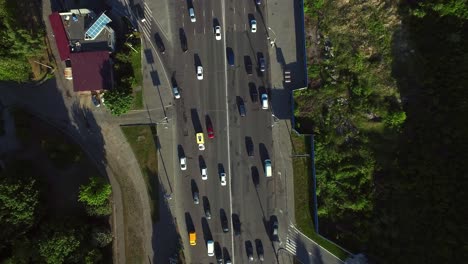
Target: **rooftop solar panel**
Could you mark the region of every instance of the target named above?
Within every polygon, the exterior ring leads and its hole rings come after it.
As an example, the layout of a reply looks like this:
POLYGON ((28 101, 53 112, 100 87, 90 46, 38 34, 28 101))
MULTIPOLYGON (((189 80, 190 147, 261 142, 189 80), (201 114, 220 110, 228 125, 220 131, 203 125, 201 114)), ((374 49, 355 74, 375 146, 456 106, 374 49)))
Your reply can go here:
POLYGON ((103 13, 100 16, 85 33, 85 39, 91 39, 91 40, 96 38, 107 24, 112 21, 110 18, 103 13))

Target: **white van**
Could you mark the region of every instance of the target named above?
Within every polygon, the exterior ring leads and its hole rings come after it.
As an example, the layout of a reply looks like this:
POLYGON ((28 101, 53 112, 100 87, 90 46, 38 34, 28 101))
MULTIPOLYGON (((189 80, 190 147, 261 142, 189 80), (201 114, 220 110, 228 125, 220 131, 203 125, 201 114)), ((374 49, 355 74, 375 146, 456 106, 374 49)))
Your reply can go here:
POLYGON ((208 256, 214 256, 214 241, 212 240, 208 240, 207 243, 207 248, 208 256))
POLYGON ((271 177, 272 175, 272 170, 271 161, 270 159, 266 159, 264 162, 265 176, 267 177, 271 177))
POLYGON ((261 96, 261 99, 262 109, 268 109, 268 95, 265 93, 264 92, 261 96))
POLYGON ((191 21, 192 22, 196 22, 196 18, 195 15, 194 10, 191 6, 191 8, 189 8, 189 13, 191 21))

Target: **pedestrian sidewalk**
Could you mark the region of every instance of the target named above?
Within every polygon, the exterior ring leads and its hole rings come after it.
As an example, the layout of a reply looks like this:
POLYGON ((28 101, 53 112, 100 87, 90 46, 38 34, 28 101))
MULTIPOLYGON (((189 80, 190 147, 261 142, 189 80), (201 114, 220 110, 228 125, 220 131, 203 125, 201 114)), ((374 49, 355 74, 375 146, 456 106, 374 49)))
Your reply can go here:
POLYGON ((285 191, 285 205, 279 200, 279 205, 286 210, 284 213, 292 224, 295 224, 294 203, 293 168, 292 165, 292 147, 290 133, 291 135, 291 103, 290 98, 291 88, 289 85, 285 87, 283 80, 283 72, 284 66, 291 70, 291 67, 297 67, 297 59, 296 45, 292 44, 296 42, 295 18, 295 8, 293 3, 290 1, 273 0, 266 3, 266 24, 270 40, 275 42, 269 49, 271 79, 270 80, 273 120, 273 125, 272 129, 276 171, 280 174, 281 182, 285 191))

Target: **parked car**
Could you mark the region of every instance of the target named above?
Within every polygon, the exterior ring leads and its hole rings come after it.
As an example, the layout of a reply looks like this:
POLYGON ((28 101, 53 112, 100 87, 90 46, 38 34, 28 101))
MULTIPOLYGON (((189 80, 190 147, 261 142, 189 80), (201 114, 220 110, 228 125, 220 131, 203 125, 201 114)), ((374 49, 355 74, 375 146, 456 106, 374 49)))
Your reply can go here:
POLYGON ((194 204, 198 205, 199 203, 199 195, 198 191, 194 191, 193 194, 193 198, 194 204))
POLYGON ((217 25, 214 30, 215 34, 215 39, 217 40, 221 40, 221 27, 218 25, 217 25))
POLYGON ((91 98, 93 103, 96 107, 100 107, 101 104, 99 99, 98 96, 99 95, 93 94, 91 98))
POLYGON ((255 33, 257 30, 257 23, 255 19, 253 19, 250 21, 251 31, 253 33, 255 33))

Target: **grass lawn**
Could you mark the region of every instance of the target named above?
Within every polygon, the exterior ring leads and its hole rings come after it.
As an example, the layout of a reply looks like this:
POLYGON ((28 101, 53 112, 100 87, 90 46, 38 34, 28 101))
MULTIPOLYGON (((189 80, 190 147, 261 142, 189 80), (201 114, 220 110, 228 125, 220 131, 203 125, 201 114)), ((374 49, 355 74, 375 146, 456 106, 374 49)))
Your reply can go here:
POLYGON ((143 78, 142 74, 141 53, 141 49, 140 47, 136 47, 134 48, 138 51, 136 52, 132 50, 131 53, 131 62, 133 70, 134 76, 134 80, 132 84, 134 99, 132 109, 143 109, 142 83, 143 78), (135 90, 135 88, 139 88, 139 90, 135 90))
POLYGON ((133 97, 133 102, 132 109, 143 109, 143 101, 142 90, 138 90, 140 91, 134 91, 133 93, 134 99, 133 97))
POLYGON ((156 135, 156 127, 152 126, 123 126, 121 128, 135 155, 138 161, 147 186, 148 193, 150 198, 152 220, 155 222, 159 220, 159 198, 158 169, 158 165, 156 145, 154 139, 156 135))
MULTIPOLYGON (((349 255, 345 251, 324 239, 314 231, 313 212, 312 213, 313 207, 312 180, 311 157, 293 157, 294 181, 294 192, 295 214, 297 226, 300 231, 313 240, 342 260, 345 260, 349 255)), ((299 136, 294 133, 291 133, 294 155, 306 154, 310 154, 310 137, 299 136)))

